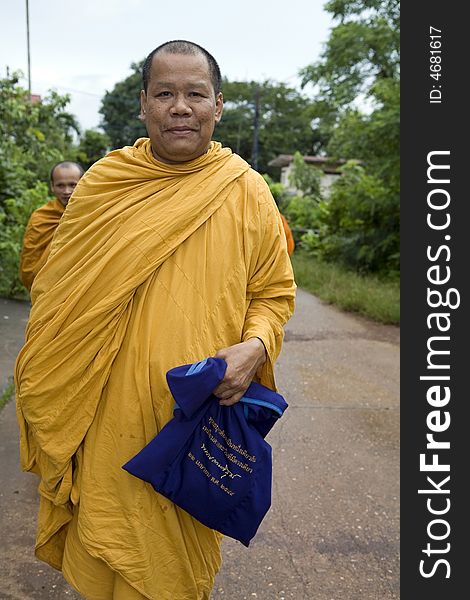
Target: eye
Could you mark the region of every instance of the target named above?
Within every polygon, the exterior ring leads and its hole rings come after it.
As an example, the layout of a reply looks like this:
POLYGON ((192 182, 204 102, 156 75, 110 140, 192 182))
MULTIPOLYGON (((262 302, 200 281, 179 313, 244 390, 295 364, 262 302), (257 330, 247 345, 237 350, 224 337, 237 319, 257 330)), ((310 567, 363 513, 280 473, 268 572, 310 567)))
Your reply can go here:
POLYGON ((157 97, 167 97, 171 96, 171 93, 168 91, 161 91, 156 94, 157 97))

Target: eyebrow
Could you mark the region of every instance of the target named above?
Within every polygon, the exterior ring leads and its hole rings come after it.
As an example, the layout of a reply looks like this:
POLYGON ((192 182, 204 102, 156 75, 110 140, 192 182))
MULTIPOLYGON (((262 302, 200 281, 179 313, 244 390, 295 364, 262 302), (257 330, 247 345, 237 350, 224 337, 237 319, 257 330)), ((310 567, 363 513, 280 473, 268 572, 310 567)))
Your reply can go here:
MULTIPOLYGON (((210 83, 209 85, 208 82, 202 81, 190 81, 190 80, 185 84, 191 87, 210 87, 210 83)), ((175 85, 175 82, 170 82, 154 80, 153 83, 158 86, 167 87, 171 87, 175 85)))

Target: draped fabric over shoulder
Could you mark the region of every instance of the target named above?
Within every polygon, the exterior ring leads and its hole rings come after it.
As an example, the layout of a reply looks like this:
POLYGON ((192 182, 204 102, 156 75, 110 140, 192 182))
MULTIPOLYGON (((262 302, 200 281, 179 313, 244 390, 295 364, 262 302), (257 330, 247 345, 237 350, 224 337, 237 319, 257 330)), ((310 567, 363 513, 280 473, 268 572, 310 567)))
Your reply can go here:
POLYGON ((20 277, 22 282, 28 290, 30 290, 34 279, 39 271, 44 265, 49 255, 51 242, 55 231, 64 212, 65 208, 63 204, 57 199, 53 199, 32 213, 26 228, 23 241, 23 246, 20 261, 20 277))
POLYGON ((200 523, 120 467, 148 443, 172 416, 173 401, 164 376, 170 368, 216 354, 217 350, 255 336, 262 339, 269 358, 257 375, 258 381, 274 389, 273 365, 282 346, 283 326, 293 311, 295 287, 280 215, 263 179, 235 154, 214 141, 206 154, 186 164, 169 165, 154 160, 148 138, 141 138, 133 146, 113 151, 87 171, 79 182, 53 240, 49 259, 35 280, 31 292, 32 306, 26 342, 18 357, 15 372, 22 467, 40 474, 40 504, 36 549, 37 556, 60 570, 84 596, 103 600, 114 598, 147 598, 157 600, 196 600, 208 598, 220 563, 220 535, 200 523), (96 577, 79 577, 95 569, 96 577), (121 596, 107 590, 125 589, 121 596))

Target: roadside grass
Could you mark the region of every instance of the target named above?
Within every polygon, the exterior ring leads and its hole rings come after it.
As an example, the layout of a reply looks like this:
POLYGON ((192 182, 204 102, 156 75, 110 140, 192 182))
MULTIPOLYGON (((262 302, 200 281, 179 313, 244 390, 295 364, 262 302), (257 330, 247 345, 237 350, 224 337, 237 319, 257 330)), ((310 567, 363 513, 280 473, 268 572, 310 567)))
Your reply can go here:
POLYGON ((313 293, 325 302, 335 305, 344 310, 358 313, 380 323, 399 325, 400 321, 400 287, 399 280, 382 280, 377 277, 368 275, 359 275, 336 264, 323 262, 300 251, 297 251, 291 256, 297 285, 313 293))
POLYGON ((0 396, 0 411, 5 406, 12 397, 14 393, 15 389, 13 378, 11 378, 11 380, 0 396))

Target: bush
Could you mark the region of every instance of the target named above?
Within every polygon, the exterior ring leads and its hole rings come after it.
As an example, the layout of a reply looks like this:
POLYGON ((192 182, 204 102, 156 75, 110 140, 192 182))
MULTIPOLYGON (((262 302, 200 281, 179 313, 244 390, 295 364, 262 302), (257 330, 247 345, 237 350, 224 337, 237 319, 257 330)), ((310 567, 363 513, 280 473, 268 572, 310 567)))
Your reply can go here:
POLYGON ((303 249, 312 256, 337 263, 361 273, 375 273, 388 276, 396 276, 399 272, 399 198, 395 188, 378 176, 370 174, 356 161, 349 161, 342 168, 342 176, 331 186, 328 198, 322 198, 320 193, 318 169, 305 164, 300 154, 296 152, 291 180, 301 194, 294 196, 287 194, 282 185, 266 178, 281 211, 289 222, 297 248, 303 249))
POLYGON ((384 185, 383 181, 372 175, 368 175, 362 167, 351 160, 343 168, 343 175, 332 185, 328 204, 320 215, 322 226, 320 230, 320 242, 313 245, 315 253, 326 259, 341 263, 360 272, 394 273, 399 271, 399 206, 394 194, 384 185))
POLYGON ((19 264, 24 231, 30 216, 33 211, 48 201, 50 195, 46 184, 38 181, 33 188, 23 191, 18 197, 5 200, 3 208, 0 212, 0 253, 2 257, 0 264, 0 295, 13 296, 25 296, 25 290, 19 278, 19 264))
POLYGON ((10 77, 0 80, 0 295, 17 295, 26 293, 18 278, 19 260, 25 226, 32 211, 47 201, 49 196, 47 186, 50 170, 53 164, 61 160, 74 160, 77 152, 73 137, 78 133, 78 126, 74 116, 64 110, 70 98, 52 92, 39 102, 31 102, 27 91, 18 85, 19 74, 14 74, 10 77))

